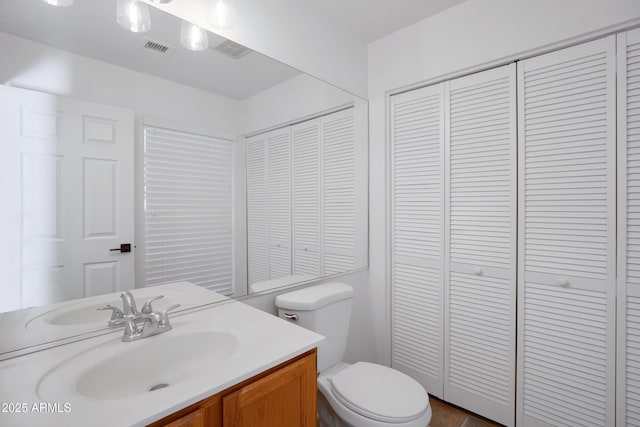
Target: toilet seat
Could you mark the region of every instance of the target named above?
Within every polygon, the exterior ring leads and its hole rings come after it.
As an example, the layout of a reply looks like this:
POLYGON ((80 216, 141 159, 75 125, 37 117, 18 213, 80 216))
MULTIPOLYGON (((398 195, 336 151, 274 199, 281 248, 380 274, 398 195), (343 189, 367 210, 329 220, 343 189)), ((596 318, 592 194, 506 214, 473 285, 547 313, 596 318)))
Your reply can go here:
POLYGON ((329 379, 332 393, 338 401, 351 410, 369 419, 387 423, 406 423, 423 416, 429 405, 428 395, 420 384, 405 374, 385 366, 363 362, 358 362, 339 372, 329 379))

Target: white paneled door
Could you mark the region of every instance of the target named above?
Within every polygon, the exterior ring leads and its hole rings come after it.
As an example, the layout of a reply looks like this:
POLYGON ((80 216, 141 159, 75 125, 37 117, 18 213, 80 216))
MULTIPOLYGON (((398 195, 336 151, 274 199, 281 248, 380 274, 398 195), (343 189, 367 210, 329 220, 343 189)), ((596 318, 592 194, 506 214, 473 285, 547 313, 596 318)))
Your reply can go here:
POLYGON ((519 190, 518 361, 517 423, 522 426, 539 425, 613 426, 615 422, 615 347, 616 238, 615 51, 615 36, 522 61, 518 65, 519 190))
POLYGON ((445 326, 444 399, 508 426, 514 425, 516 303, 516 104, 515 63, 450 81, 446 86, 446 159, 445 163, 446 231, 445 326))
POLYGON ((632 31, 618 35, 617 52, 618 88, 618 258, 618 323, 617 402, 617 421, 619 426, 640 426, 640 28, 632 31))
POLYGON ((120 251, 121 244, 133 244, 133 111, 0 85, 0 198, 2 205, 0 212, 0 227, 2 239, 0 258, 0 312, 9 310, 118 291, 134 287, 134 254, 120 251))
POLYGON ((392 227, 391 234, 392 332, 391 363, 393 367, 407 373, 421 382, 430 394, 443 399, 443 368, 444 246, 444 83, 391 97, 391 181, 392 227))

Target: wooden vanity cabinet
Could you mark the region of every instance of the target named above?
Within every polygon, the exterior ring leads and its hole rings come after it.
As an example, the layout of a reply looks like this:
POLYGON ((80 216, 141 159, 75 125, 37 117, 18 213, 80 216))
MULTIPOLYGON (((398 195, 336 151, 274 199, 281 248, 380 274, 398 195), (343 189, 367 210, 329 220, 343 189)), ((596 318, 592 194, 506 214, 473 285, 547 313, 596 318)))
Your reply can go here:
POLYGON ((316 349, 312 350, 238 384, 151 424, 147 427, 315 427, 317 422, 316 415, 317 386, 316 349))

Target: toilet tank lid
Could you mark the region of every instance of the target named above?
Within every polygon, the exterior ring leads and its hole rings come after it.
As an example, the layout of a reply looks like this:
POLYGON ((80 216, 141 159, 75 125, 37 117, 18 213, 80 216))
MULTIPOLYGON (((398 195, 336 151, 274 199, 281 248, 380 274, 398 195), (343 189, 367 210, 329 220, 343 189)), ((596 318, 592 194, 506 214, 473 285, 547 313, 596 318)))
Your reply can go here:
POLYGON ((305 311, 314 310, 335 302, 351 298, 353 294, 353 288, 349 285, 338 282, 333 282, 314 286, 276 296, 276 307, 285 309, 305 311))

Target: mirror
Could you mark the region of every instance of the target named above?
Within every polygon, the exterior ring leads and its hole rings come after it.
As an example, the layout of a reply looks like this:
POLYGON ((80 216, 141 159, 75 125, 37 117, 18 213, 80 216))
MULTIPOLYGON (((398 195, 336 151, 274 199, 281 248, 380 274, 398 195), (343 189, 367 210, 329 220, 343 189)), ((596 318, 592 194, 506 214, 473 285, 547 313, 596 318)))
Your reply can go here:
POLYGON ((182 303, 181 310, 219 301, 224 297, 243 297, 367 267, 367 101, 209 32, 207 50, 194 52, 181 46, 181 20, 149 6, 151 30, 134 34, 116 23, 116 0, 78 1, 70 7, 53 7, 40 0, 0 0, 0 85, 2 173, 4 208, 0 220, 3 238, 0 267, 3 272, 0 293, 0 359, 66 340, 105 332, 109 311, 95 312, 97 306, 120 304, 116 293, 106 299, 100 296, 134 288, 139 302, 164 292, 166 296, 156 304, 182 303), (191 299, 183 293, 191 285, 204 292, 191 299), (278 151, 278 135, 288 138, 288 151, 278 151), (305 181, 310 163, 314 168, 314 182, 305 181), (314 199, 309 202, 309 188, 315 188, 314 199), (304 139, 316 130, 316 140, 304 139), (124 146, 123 153, 109 150, 124 146))

